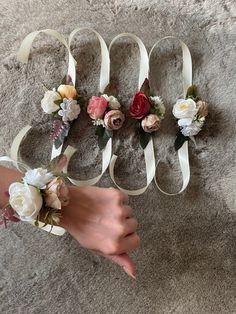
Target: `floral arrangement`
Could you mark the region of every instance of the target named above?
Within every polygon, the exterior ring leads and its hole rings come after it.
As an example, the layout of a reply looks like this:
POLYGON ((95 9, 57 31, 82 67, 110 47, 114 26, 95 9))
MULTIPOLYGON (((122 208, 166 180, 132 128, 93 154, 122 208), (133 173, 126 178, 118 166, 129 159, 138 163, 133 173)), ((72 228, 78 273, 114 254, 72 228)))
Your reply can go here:
POLYGON ((132 118, 138 120, 139 122, 140 139, 140 143, 143 149, 147 146, 152 132, 159 130, 161 125, 161 121, 164 117, 165 111, 165 107, 162 100, 160 96, 152 96, 150 93, 150 89, 149 80, 146 78, 139 92, 136 93, 130 106, 130 114, 132 118))
POLYGON ((57 90, 55 89, 46 91, 43 98, 41 102, 41 106, 44 112, 48 114, 54 114, 53 131, 51 137, 53 141, 56 148, 59 148, 62 144, 66 136, 68 135, 72 121, 78 118, 81 110, 80 105, 78 102, 79 96, 76 90, 71 81, 71 77, 67 76, 64 83, 59 86, 57 90))
POLYGON ((7 220, 14 222, 23 221, 34 222, 35 226, 39 226, 39 221, 44 222, 44 226, 48 224, 54 225, 55 224, 59 224, 61 215, 61 209, 69 204, 69 191, 62 176, 58 173, 64 166, 67 158, 63 155, 61 155, 53 160, 49 168, 54 168, 53 172, 46 168, 38 168, 27 171, 21 181, 22 182, 15 182, 10 185, 8 190, 9 202, 2 210, 2 220, 0 223, 6 225, 7 220))
POLYGON ((121 106, 118 100, 113 94, 117 94, 116 88, 113 84, 109 84, 106 88, 103 95, 97 96, 92 96, 89 100, 87 108, 87 112, 92 120, 93 125, 97 126, 95 134, 98 136, 98 142, 100 149, 103 149, 106 145, 108 141, 113 135, 113 131, 121 128, 125 120, 125 116, 120 109, 121 106))
POLYGON ((173 114, 177 120, 179 130, 175 142, 175 149, 177 150, 181 148, 185 141, 189 140, 189 139, 198 134, 201 130, 204 124, 206 117, 208 114, 208 104, 204 101, 200 100, 197 94, 197 89, 195 85, 189 87, 186 95, 186 99, 178 99, 176 103, 173 108, 173 114))

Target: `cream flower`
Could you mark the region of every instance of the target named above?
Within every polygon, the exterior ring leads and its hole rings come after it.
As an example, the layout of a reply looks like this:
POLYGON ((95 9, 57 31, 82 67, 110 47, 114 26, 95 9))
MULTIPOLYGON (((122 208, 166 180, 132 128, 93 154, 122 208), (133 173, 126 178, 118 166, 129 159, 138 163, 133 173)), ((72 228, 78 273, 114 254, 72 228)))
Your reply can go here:
POLYGON ((18 183, 14 183, 10 185, 9 190, 9 202, 11 206, 17 213, 20 217, 21 220, 28 221, 34 221, 37 217, 42 207, 43 203, 43 199, 38 189, 32 186, 30 186, 25 183, 26 184, 18 183))
POLYGON ((48 172, 47 169, 39 168, 35 168, 37 169, 28 170, 23 178, 23 181, 28 184, 38 188, 41 189, 45 187, 47 183, 51 181, 54 177, 52 173, 48 172))
POLYGON ((58 109, 59 111, 59 105, 56 105, 55 102, 62 99, 59 93, 56 92, 54 88, 53 90, 49 90, 45 92, 44 97, 41 101, 41 106, 44 112, 48 114, 52 114, 52 113, 57 111, 58 109))
POLYGON ((200 132, 203 125, 203 123, 197 121, 193 121, 190 125, 185 126, 181 129, 181 133, 185 136, 194 136, 198 134, 200 132))
POLYGON ((145 132, 150 133, 156 131, 160 128, 160 119, 157 115, 153 114, 149 114, 143 119, 141 123, 142 127, 145 132))
POLYGON ((103 95, 102 95, 107 101, 108 103, 109 101, 109 108, 112 109, 116 110, 120 109, 121 106, 117 98, 111 95, 112 96, 109 96, 105 94, 103 95))
POLYGON ((186 125, 190 125, 192 121, 198 110, 196 106, 196 105, 195 101, 189 98, 190 99, 179 99, 174 106, 172 111, 175 118, 180 119, 177 123, 181 126, 186 125))
POLYGON ((150 98, 151 102, 155 105, 154 106, 159 112, 162 117, 164 117, 165 112, 166 110, 163 102, 161 97, 157 96, 150 96, 150 98))
POLYGON ((47 206, 56 209, 61 209, 62 206, 64 206, 68 205, 69 201, 69 190, 63 179, 61 177, 57 177, 49 183, 45 191, 45 201, 47 206))

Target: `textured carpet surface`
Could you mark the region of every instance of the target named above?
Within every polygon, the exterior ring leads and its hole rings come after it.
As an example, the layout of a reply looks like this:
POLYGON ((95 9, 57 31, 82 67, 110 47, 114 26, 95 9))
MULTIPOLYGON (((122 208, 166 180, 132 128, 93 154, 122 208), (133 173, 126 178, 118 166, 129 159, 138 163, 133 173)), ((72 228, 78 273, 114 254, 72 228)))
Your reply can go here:
MULTIPOLYGON (((135 0, 131 1, 115 0, 88 1, 76 0, 39 0, 0 0, 1 7, 0 60, 1 101, 0 114, 0 154, 8 154, 13 138, 24 125, 29 124, 35 126, 21 146, 21 156, 32 166, 46 165, 50 155, 50 144, 48 140, 51 122, 49 117, 43 114, 39 103, 43 95, 42 84, 51 88, 56 87, 65 73, 67 58, 65 49, 56 41, 41 34, 34 43, 29 64, 24 66, 16 60, 16 52, 25 35, 32 31, 44 28, 54 28, 67 36, 76 26, 91 26, 102 34, 108 44, 115 35, 121 32, 132 32, 141 37, 149 50, 155 41, 166 35, 176 35, 188 44, 193 55, 194 82, 198 85, 201 96, 210 103, 210 113, 203 131, 196 137, 197 147, 190 143, 191 181, 186 192, 179 196, 168 197, 159 193, 152 183, 144 195, 129 199, 140 224, 139 231, 142 241, 141 248, 132 255, 137 264, 137 281, 130 280, 119 267, 94 255, 82 248, 68 235, 58 238, 24 224, 19 224, 0 230, 0 313, 90 313, 111 314, 115 313, 180 314, 236 314, 236 147, 235 143, 236 123, 236 6, 234 0, 135 0)), ((175 134, 175 123, 171 113, 171 108, 177 97, 181 96, 181 51, 175 42, 167 42, 154 54, 151 64, 151 83, 153 88, 161 93, 168 109, 161 132, 155 136, 155 157, 163 161, 158 173, 163 187, 172 192, 182 184, 176 157, 172 147, 175 134)), ((127 119, 124 129, 117 133, 114 140, 114 150, 119 157, 116 169, 117 182, 128 188, 142 187, 145 182, 144 161, 142 151, 139 146, 134 123, 127 119)), ((67 142, 77 147, 78 151, 72 161, 70 171, 76 177, 84 179, 99 173, 101 165, 101 155, 97 147, 94 130, 88 118, 84 112, 71 131, 71 136, 67 142)), ((119 81, 120 99, 126 109, 137 87, 139 54, 136 45, 130 40, 119 40, 111 51, 112 75, 119 81)), ((86 90, 89 95, 98 92, 99 66, 99 46, 94 36, 85 33, 76 37, 73 43, 73 53, 78 63, 78 88, 86 90)), ((111 186, 112 182, 106 172, 99 186, 111 186)))

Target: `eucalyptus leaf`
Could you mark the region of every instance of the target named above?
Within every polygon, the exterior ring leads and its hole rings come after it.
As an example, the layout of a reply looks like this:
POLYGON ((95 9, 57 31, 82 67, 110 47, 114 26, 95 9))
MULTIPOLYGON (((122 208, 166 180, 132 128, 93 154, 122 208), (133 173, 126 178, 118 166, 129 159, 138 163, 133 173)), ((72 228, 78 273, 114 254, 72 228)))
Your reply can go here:
POLYGON ((190 138, 185 136, 180 132, 182 131, 179 131, 176 137, 174 145, 176 151, 178 151, 182 146, 185 142, 186 141, 190 140, 188 139, 190 138))

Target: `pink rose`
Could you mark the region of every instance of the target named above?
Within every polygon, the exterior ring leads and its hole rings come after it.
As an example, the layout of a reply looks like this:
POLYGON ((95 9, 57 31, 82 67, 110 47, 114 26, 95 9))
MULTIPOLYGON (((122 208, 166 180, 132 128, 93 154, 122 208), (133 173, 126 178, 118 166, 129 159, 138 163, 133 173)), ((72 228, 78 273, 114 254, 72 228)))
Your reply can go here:
POLYGON ((44 198, 47 206, 54 209, 61 209, 61 207, 68 205, 69 201, 69 191, 67 186, 64 181, 61 177, 57 177, 51 181, 47 186, 47 187, 44 192, 45 192, 45 196, 44 198))
POLYGON ((121 128, 125 119, 125 117, 123 113, 119 110, 111 110, 106 113, 104 120, 105 127, 112 130, 116 130, 121 128))
POLYGON ((87 109, 87 112, 91 118, 96 120, 97 119, 102 119, 107 108, 108 104, 107 100, 102 96, 100 97, 92 96, 89 101, 87 109))

